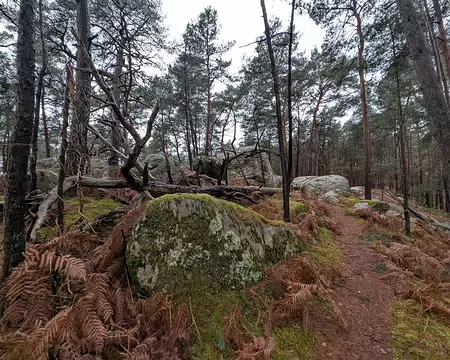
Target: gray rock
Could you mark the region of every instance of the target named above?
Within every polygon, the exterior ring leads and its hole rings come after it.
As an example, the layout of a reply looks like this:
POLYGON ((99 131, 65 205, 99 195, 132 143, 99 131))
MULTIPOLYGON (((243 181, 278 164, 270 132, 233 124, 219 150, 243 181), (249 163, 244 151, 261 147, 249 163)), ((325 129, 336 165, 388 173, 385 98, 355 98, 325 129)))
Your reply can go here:
POLYGON ((363 209, 371 209, 371 208, 370 204, 369 204, 365 202, 360 202, 362 203, 358 203, 354 205, 354 209, 356 210, 363 209))
POLYGON ((262 279, 265 268, 274 265, 292 254, 305 249, 305 245, 291 229, 282 223, 270 221, 259 215, 236 204, 214 198, 208 195, 179 194, 167 195, 149 202, 143 215, 134 226, 131 237, 127 242, 127 262, 135 289, 141 294, 146 296, 156 291, 176 291, 197 286, 208 289, 241 289, 262 279))
POLYGON ((222 161, 215 157, 205 156, 199 156, 193 159, 193 169, 201 174, 206 175, 214 179, 218 179, 220 176, 222 164, 222 161))
POLYGON ((104 175, 104 173, 108 171, 108 163, 106 160, 99 158, 94 158, 96 157, 89 159, 88 170, 88 174, 94 177, 98 178, 102 178, 104 175))
MULTIPOLYGON (((169 176, 167 163, 164 155, 161 151, 160 153, 151 154, 145 158, 145 162, 148 162, 149 166, 149 170, 150 174, 158 180, 164 183, 169 183, 169 176)), ((168 156, 171 177, 174 184, 181 185, 187 185, 186 177, 180 163, 171 156, 168 156)))
POLYGON ((350 189, 348 180, 345 177, 337 175, 329 175, 325 176, 310 176, 298 177, 293 180, 292 185, 293 189, 300 190, 310 197, 319 197, 323 195, 332 190, 349 191, 350 189))
POLYGON ((363 198, 365 194, 365 187, 363 186, 355 186, 357 187, 352 187, 350 188, 350 192, 354 195, 360 198, 363 198))
POLYGON ((37 160, 37 165, 36 165, 38 169, 58 169, 59 167, 59 162, 57 158, 53 157, 48 157, 50 158, 42 158, 37 160))
POLYGON ((339 198, 340 194, 335 190, 333 190, 328 192, 321 197, 321 199, 330 204, 338 204, 340 203, 339 198))
MULTIPOLYGON (((248 147, 243 147, 236 150, 237 154, 248 153, 230 162, 227 169, 228 179, 233 178, 246 178, 250 185, 260 186, 275 187, 275 181, 274 177, 275 175, 267 153, 257 153, 252 155, 251 152, 256 148, 253 146, 246 146, 248 147)), ((217 157, 222 161, 225 155, 221 154, 217 157)), ((230 151, 229 152, 230 158, 236 155, 230 151)))
POLYGON ((282 186, 282 176, 274 174, 274 186, 278 188, 281 188, 282 186))
POLYGON ((387 217, 394 217, 392 218, 398 217, 402 217, 401 213, 397 212, 393 210, 388 210, 385 215, 387 217))
POLYGON ((55 172, 51 170, 45 169, 38 169, 37 171, 36 169, 37 177, 36 188, 41 191, 45 193, 48 192, 57 186, 58 180, 58 174, 55 172))

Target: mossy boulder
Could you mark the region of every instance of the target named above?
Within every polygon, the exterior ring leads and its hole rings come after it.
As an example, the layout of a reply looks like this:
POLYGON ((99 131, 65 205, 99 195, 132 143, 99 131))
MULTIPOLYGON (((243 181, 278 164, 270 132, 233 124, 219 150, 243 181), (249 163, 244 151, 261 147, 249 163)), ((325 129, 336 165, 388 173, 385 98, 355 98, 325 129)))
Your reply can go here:
POLYGON ((127 248, 127 261, 135 290, 144 296, 156 291, 165 291, 172 293, 185 289, 194 287, 199 284, 212 290, 228 290, 241 289, 262 279, 265 268, 275 264, 292 254, 304 249, 304 244, 293 231, 282 222, 270 221, 250 210, 235 204, 206 195, 167 195, 149 202, 142 217, 134 227, 127 248))

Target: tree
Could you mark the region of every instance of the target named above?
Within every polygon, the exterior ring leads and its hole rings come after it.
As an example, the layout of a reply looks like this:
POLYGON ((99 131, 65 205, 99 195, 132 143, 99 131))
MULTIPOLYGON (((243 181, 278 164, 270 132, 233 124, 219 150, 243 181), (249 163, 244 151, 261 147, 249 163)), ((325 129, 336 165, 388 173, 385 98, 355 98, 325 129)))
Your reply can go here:
POLYGON ((410 55, 423 95, 424 106, 426 109, 430 118, 431 132, 439 145, 443 160, 443 180, 446 197, 447 211, 450 212, 450 195, 449 191, 450 167, 450 111, 447 105, 439 80, 435 67, 433 65, 432 58, 423 33, 420 26, 420 19, 414 3, 410 0, 396 0, 408 46, 410 55))
POLYGON ((269 24, 264 0, 261 0, 261 5, 263 16, 267 46, 271 65, 271 69, 273 84, 273 89, 276 103, 275 106, 276 110, 279 150, 281 160, 281 164, 283 183, 283 198, 284 220, 290 222, 290 182, 288 170, 288 163, 286 153, 286 145, 283 120, 281 110, 281 104, 278 75, 272 44, 270 28, 269 24))
POLYGON ((188 24, 185 35, 185 41, 188 41, 191 50, 196 56, 204 71, 206 78, 207 100, 206 128, 205 141, 205 154, 208 155, 212 154, 213 121, 212 92, 213 86, 215 81, 227 75, 227 68, 231 65, 231 61, 227 61, 223 60, 223 55, 230 50, 234 43, 230 42, 223 44, 218 43, 218 39, 220 32, 220 27, 218 23, 218 18, 217 11, 211 7, 207 7, 199 16, 195 23, 188 24))
POLYGON ((5 201, 4 221, 5 233, 3 247, 4 260, 3 265, 3 280, 9 275, 12 269, 22 261, 26 243, 25 220, 27 209, 25 201, 27 190, 27 174, 29 153, 32 134, 35 97, 35 61, 34 38, 35 22, 34 15, 36 7, 34 0, 21 0, 19 13, 17 51, 17 69, 18 85, 16 119, 9 146, 9 155, 7 173, 7 185, 5 201))
MULTIPOLYGON (((91 94, 91 75, 86 57, 78 45, 76 57, 76 84, 74 104, 74 115, 71 122, 69 144, 67 158, 68 164, 68 169, 71 174, 83 173, 85 169, 85 165, 88 159, 88 150, 87 137, 90 114, 91 94)), ((86 49, 90 50, 91 41, 90 36, 90 17, 89 0, 77 0, 77 31, 82 43, 86 49)))

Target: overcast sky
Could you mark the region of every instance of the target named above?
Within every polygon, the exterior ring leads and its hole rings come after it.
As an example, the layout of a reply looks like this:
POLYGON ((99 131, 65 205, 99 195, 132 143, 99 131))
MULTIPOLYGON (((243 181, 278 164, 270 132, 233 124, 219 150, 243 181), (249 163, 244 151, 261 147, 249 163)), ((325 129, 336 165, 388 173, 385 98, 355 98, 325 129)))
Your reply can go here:
MULTIPOLYGON (((162 0, 163 6, 163 10, 166 15, 166 23, 169 28, 169 33, 173 37, 179 40, 188 22, 196 18, 206 7, 210 5, 218 11, 219 22, 222 26, 221 37, 224 41, 236 40, 236 44, 230 54, 233 61, 232 66, 232 71, 235 72, 239 69, 242 56, 246 54, 249 55, 253 52, 254 46, 239 48, 255 41, 257 37, 263 34, 264 30, 260 0, 162 0)), ((309 54, 311 49, 315 46, 320 47, 324 35, 324 31, 314 24, 314 22, 307 16, 302 16, 296 15, 296 19, 295 26, 297 31, 303 34, 300 40, 299 46, 301 50, 305 50, 309 54)), ((269 18, 278 17, 287 25, 290 17, 290 4, 285 0, 266 0, 266 6, 269 18)))

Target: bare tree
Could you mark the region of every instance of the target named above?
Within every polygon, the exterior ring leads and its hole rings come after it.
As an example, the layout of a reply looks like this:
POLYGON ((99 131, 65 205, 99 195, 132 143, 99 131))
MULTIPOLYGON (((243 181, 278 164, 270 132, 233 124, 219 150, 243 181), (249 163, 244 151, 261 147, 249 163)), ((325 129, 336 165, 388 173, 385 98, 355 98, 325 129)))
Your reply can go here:
POLYGON ((4 215, 5 236, 3 246, 4 257, 3 268, 3 280, 9 275, 12 269, 21 263, 26 243, 25 218, 27 209, 25 201, 27 190, 27 173, 30 145, 32 135, 35 95, 35 61, 34 40, 35 20, 34 22, 35 0, 21 0, 20 4, 17 49, 17 65, 18 85, 16 121, 9 145, 9 156, 7 172, 7 184, 4 215))
POLYGON ((264 0, 261 0, 261 5, 265 28, 265 33, 269 56, 271 64, 271 69, 273 81, 273 86, 276 104, 277 129, 280 155, 283 184, 283 197, 284 219, 286 221, 290 221, 290 183, 286 153, 285 139, 282 114, 281 109, 281 104, 280 95, 278 74, 276 66, 271 37, 269 24, 264 0))

